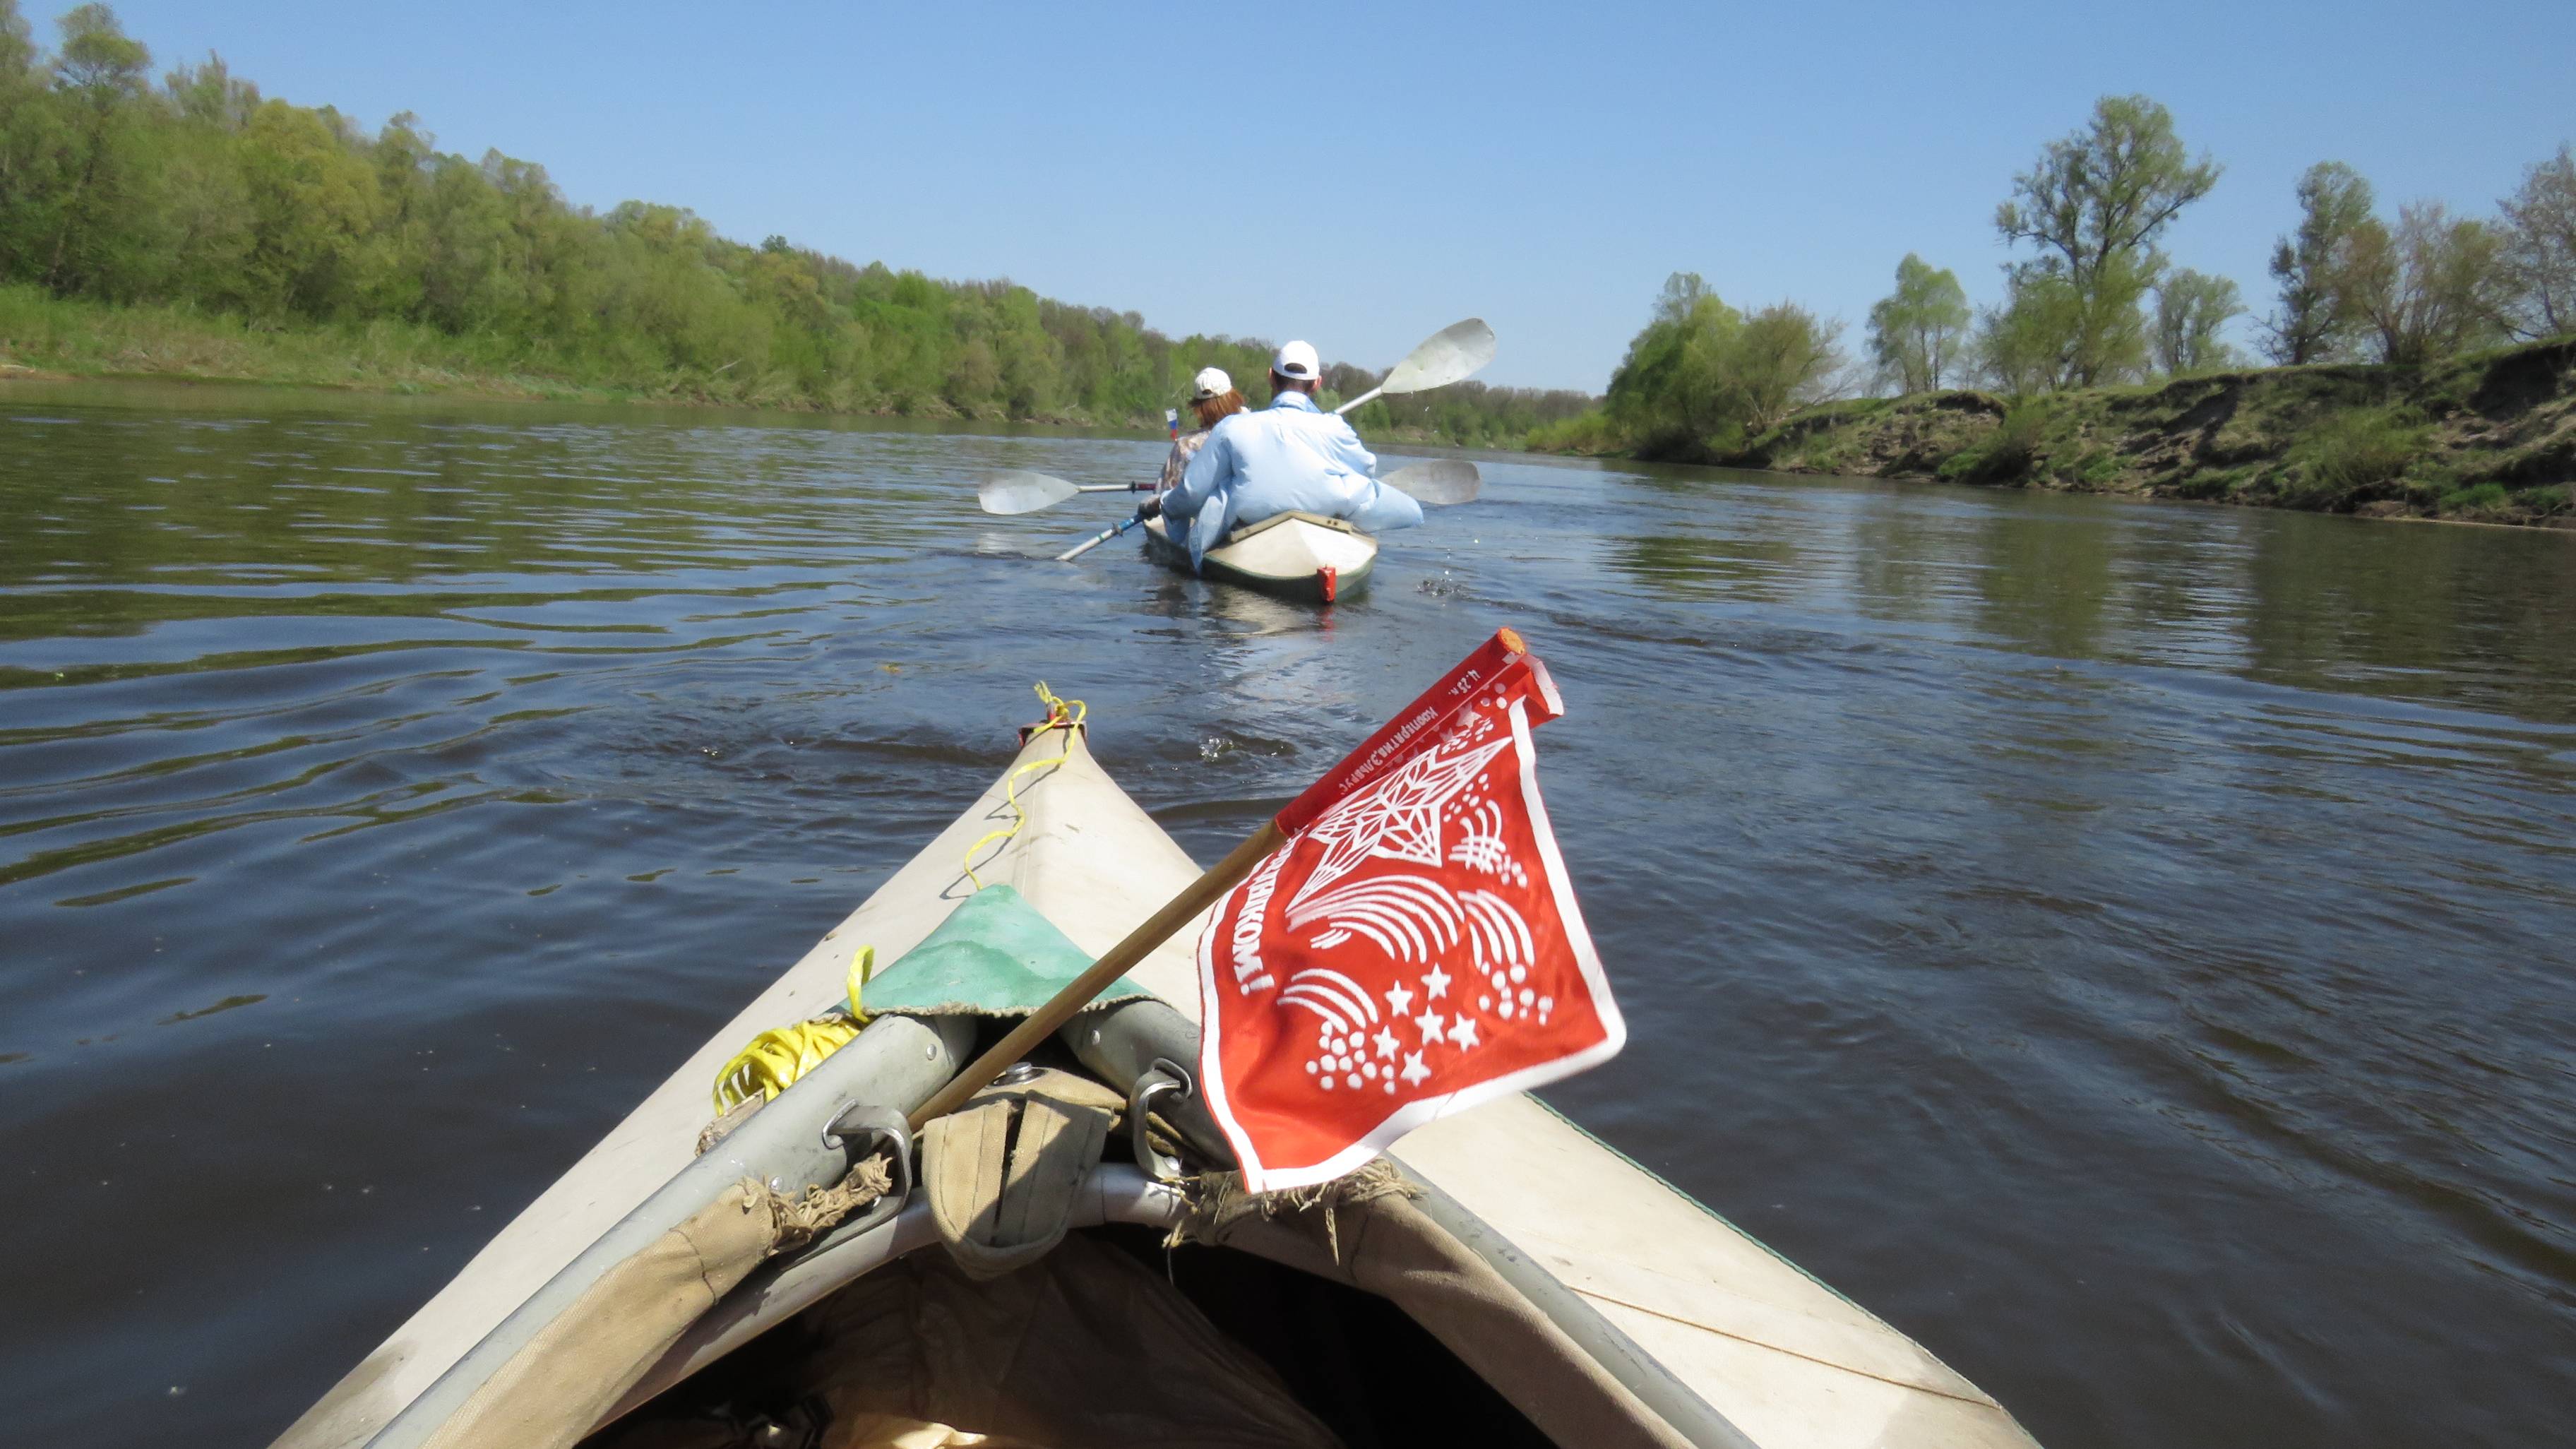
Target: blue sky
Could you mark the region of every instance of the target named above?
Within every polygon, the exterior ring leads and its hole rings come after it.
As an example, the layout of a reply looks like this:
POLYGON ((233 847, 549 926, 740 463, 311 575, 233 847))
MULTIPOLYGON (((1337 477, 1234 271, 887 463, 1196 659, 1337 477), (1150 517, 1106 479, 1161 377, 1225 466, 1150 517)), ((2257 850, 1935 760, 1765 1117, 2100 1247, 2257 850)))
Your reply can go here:
MULTIPOLYGON (((1977 302, 2001 290, 1991 217, 2011 178, 2106 93, 2145 92, 2171 107, 2183 138, 2228 167, 2218 189, 2172 229, 2166 247, 2181 264, 2234 277, 2259 306, 2269 243, 2293 222, 2296 175, 2320 158, 2353 163, 2394 203, 2433 197, 2480 214, 2576 130, 2576 5, 2317 3, 2106 8, 1955 5, 1189 6, 754 4, 718 6, 129 0, 114 8, 162 67, 215 50, 272 96, 342 108, 370 126, 410 109, 453 151, 497 149, 544 164, 574 201, 604 207, 630 197, 687 205, 747 241, 775 232, 827 252, 955 277, 1007 276, 1063 300, 1135 310, 1166 332, 1309 337, 1329 357, 1382 367, 1456 317, 1484 315, 1502 341, 1490 382, 1600 389, 1669 271, 1698 270, 1731 302, 1798 300, 1859 327, 1907 250, 1954 269, 1977 302)), ((24 5, 44 36, 64 4, 24 5)))

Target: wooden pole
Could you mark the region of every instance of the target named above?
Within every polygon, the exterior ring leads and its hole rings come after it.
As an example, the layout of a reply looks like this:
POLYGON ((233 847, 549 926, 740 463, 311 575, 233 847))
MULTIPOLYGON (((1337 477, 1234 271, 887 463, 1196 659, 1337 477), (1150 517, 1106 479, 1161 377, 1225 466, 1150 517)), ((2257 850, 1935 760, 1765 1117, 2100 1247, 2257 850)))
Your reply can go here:
POLYGON ((1178 931, 1205 913, 1219 897, 1246 878, 1263 859, 1287 842, 1287 837, 1273 818, 1092 964, 1087 970, 958 1074, 949 1084, 909 1116, 909 1128, 917 1134, 929 1121, 955 1110, 1062 1027, 1112 983, 1178 931))
POLYGON ((1261 861, 1338 802, 1431 745, 1480 688, 1527 657, 1527 646, 1515 631, 1505 628, 1459 665, 1226 856, 1112 948, 1035 1013, 1026 1018, 908 1117, 909 1128, 917 1134, 929 1121, 953 1111, 1068 1022, 1120 976, 1245 879, 1261 861))

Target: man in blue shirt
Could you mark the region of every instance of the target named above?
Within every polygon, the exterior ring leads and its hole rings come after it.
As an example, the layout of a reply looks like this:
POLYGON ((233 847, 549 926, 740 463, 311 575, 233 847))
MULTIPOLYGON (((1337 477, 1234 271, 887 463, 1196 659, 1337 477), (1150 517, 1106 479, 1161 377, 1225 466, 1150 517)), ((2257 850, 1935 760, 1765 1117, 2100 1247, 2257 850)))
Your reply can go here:
POLYGON ((1302 511, 1345 520, 1370 533, 1419 525, 1423 517, 1420 504, 1399 490, 1382 485, 1374 478, 1376 460, 1341 416, 1319 410, 1312 397, 1321 381, 1318 354, 1309 343, 1291 340, 1276 351, 1271 368, 1272 403, 1266 410, 1241 412, 1220 421, 1190 463, 1180 484, 1140 508, 1142 517, 1163 516, 1173 539, 1188 545, 1194 567, 1231 529, 1292 511, 1302 511))

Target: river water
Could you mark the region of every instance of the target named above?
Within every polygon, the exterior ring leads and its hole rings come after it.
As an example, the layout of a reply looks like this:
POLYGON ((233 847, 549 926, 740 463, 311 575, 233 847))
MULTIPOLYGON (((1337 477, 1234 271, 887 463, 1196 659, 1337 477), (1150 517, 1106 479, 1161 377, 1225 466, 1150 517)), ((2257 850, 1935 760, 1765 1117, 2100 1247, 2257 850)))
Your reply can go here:
POLYGON ((1158 444, 1067 435, 977 436, 720 415, 17 385, 0 394, 0 1185, 0 1420, 11 1443, 258 1445, 282 1427, 712 1030, 952 816, 1005 763, 1038 679, 1089 702, 1096 755, 1192 852, 1209 859, 1497 625, 1517 626, 1552 663, 1572 713, 1539 736, 1552 814, 1635 1035, 1621 1059, 1547 1093, 1580 1121, 1924 1342, 2058 1446, 2564 1443, 2576 1371, 2576 537, 1890 484, 1486 459, 1487 499, 1388 540, 1372 592, 1320 614, 1156 571, 1124 540, 1065 567, 1041 557, 1114 516, 1115 500, 1006 520, 976 514, 966 479, 1005 466, 1118 483, 1150 472, 1158 444))

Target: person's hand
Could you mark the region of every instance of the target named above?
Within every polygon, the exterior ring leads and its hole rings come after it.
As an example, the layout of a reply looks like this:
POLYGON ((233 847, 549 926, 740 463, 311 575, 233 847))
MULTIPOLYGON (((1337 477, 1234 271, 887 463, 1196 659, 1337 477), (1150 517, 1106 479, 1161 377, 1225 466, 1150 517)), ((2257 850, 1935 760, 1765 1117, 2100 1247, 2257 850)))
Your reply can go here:
POLYGON ((1139 504, 1136 510, 1136 519, 1145 520, 1159 517, 1162 511, 1162 498, 1158 495, 1139 504))

